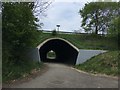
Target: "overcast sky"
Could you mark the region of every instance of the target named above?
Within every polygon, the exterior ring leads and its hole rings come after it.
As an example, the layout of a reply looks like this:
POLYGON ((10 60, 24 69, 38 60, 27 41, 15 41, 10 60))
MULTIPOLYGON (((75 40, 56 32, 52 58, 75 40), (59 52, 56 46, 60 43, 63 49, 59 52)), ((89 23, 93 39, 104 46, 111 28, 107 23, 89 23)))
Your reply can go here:
POLYGON ((72 31, 81 29, 81 21, 82 19, 79 13, 78 13, 81 8, 83 8, 84 5, 87 1, 84 0, 84 2, 79 0, 57 0, 53 2, 47 11, 46 10, 47 17, 44 17, 42 20, 43 24, 44 22, 43 30, 51 30, 56 29, 56 25, 59 24, 60 24, 60 30, 63 31, 72 31))
POLYGON ((42 20, 43 24, 44 22, 43 30, 51 30, 56 29, 56 25, 59 24, 60 24, 60 30, 63 31, 71 31, 69 32, 76 30, 81 30, 82 33, 84 31, 80 29, 82 29, 81 27, 81 23, 82 19, 79 13, 78 13, 80 9, 82 9, 84 7, 85 3, 95 1, 97 0, 53 0, 52 4, 50 6, 46 12, 47 16, 48 17, 44 17, 42 20))

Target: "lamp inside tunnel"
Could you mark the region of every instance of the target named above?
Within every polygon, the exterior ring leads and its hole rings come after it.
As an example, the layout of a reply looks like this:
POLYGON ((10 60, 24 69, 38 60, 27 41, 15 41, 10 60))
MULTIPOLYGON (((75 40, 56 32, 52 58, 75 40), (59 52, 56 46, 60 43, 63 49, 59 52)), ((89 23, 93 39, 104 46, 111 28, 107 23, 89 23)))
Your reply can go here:
POLYGON ((59 39, 52 39, 50 40, 49 40, 42 45, 39 49, 40 58, 42 62, 54 62, 68 64, 75 65, 76 63, 77 57, 78 55, 78 51, 72 46, 68 43, 63 40, 59 39))

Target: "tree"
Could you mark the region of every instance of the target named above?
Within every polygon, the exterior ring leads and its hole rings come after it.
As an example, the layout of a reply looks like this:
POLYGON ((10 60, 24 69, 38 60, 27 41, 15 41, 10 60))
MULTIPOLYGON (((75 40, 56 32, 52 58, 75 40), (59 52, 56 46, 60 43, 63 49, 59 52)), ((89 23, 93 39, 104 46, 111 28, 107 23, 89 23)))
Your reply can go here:
MULTIPOLYGON (((38 24, 37 26, 38 18, 36 16, 34 11, 35 7, 35 3, 33 2, 3 2, 2 5, 2 67, 3 65, 2 69, 4 72, 2 73, 3 77, 3 81, 5 77, 6 78, 9 78, 8 75, 10 76, 14 75, 13 76, 14 79, 14 76, 18 76, 17 77, 21 75, 20 71, 19 71, 16 73, 14 73, 13 67, 16 68, 20 67, 20 68, 22 72, 22 68, 23 68, 23 72, 27 69, 27 70, 31 68, 30 65, 33 65, 31 61, 28 60, 25 55, 26 55, 26 50, 32 47, 35 47, 38 40, 39 34, 39 32, 37 30, 38 24), (28 68, 24 68, 23 67, 23 66, 27 65, 28 68), (12 71, 12 75, 9 75, 11 73, 12 71)), ((43 7, 44 9, 44 4, 43 7)))
POLYGON ((2 42, 3 50, 3 61, 4 61, 14 63, 16 64, 22 62, 20 61, 24 60, 23 56, 24 56, 25 49, 28 47, 33 47, 35 42, 36 41, 38 36, 37 33, 37 24, 35 22, 37 19, 33 14, 32 10, 34 5, 34 3, 25 3, 19 2, 21 3, 15 2, 11 2, 13 3, 2 3, 2 34, 3 44, 2 42))
POLYGON ((92 2, 85 4, 85 7, 78 12, 81 14, 81 15, 83 19, 82 21, 82 25, 81 25, 85 30, 86 31, 90 31, 96 33, 94 34, 98 34, 99 31, 103 31, 107 29, 108 29, 109 26, 112 19, 113 18, 118 15, 119 15, 118 12, 119 8, 118 7, 118 3, 116 2, 92 2))
POLYGON ((114 18, 111 23, 108 34, 109 34, 110 37, 114 37, 114 38, 118 39, 118 35, 120 35, 120 16, 115 18, 114 18))
POLYGON ((46 11, 51 4, 52 2, 52 0, 35 0, 34 6, 33 10, 32 10, 34 14, 38 19, 40 23, 39 22, 40 28, 41 28, 43 24, 41 21, 42 18, 47 16, 46 11), (42 25, 41 26, 41 24, 42 24, 42 25))

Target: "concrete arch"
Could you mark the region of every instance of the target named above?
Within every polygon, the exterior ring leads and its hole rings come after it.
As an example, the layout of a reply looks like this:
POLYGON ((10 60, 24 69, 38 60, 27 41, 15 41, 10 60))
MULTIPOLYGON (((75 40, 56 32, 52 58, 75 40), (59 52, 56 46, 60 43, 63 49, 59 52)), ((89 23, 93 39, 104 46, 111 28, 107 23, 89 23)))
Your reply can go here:
POLYGON ((37 48, 39 51, 39 56, 41 57, 39 57, 41 61, 46 62, 57 62, 69 64, 74 65, 76 64, 77 56, 78 58, 79 49, 72 44, 68 41, 62 38, 50 38, 46 40, 39 45, 38 44, 37 48), (56 55, 56 59, 52 60, 46 58, 47 52, 50 51, 51 50, 55 51, 56 55))
POLYGON ((62 38, 51 38, 47 39, 37 46, 38 49, 41 49, 39 48, 47 42, 51 40, 55 40, 56 39, 61 40, 67 43, 79 52, 79 49, 68 41, 62 38))

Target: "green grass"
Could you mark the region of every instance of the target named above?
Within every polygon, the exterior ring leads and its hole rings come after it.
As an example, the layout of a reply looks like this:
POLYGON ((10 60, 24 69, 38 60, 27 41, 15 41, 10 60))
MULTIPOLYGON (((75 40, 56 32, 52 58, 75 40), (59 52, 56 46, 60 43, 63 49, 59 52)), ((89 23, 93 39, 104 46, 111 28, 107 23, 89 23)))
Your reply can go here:
POLYGON ((3 67, 3 71, 4 71, 2 74, 2 82, 5 83, 10 81, 13 80, 24 77, 25 74, 26 76, 30 74, 33 69, 37 69, 36 70, 42 67, 42 63, 34 62, 35 61, 31 61, 29 62, 24 62, 24 64, 20 65, 22 64, 18 65, 6 66, 3 67))
POLYGON ((96 73, 94 74, 99 73, 108 75, 117 76, 118 74, 118 70, 119 72, 118 67, 118 58, 119 60, 118 56, 120 53, 120 51, 110 51, 105 53, 104 53, 91 58, 91 59, 82 64, 76 65, 75 68, 88 72, 92 73, 96 73))
POLYGON ((48 33, 42 33, 39 35, 38 42, 37 44, 36 42, 36 47, 38 45, 45 40, 49 38, 58 37, 62 38, 67 40, 80 49, 94 49, 109 50, 117 50, 118 48, 118 44, 116 40, 111 39, 107 37, 98 36, 94 35, 80 34, 57 34, 56 36, 52 36, 52 34, 48 33))

